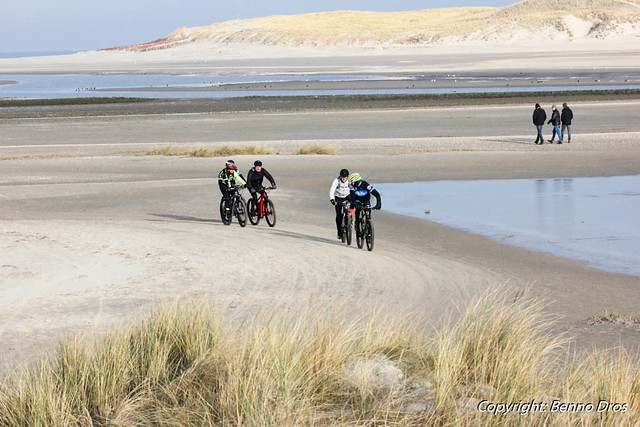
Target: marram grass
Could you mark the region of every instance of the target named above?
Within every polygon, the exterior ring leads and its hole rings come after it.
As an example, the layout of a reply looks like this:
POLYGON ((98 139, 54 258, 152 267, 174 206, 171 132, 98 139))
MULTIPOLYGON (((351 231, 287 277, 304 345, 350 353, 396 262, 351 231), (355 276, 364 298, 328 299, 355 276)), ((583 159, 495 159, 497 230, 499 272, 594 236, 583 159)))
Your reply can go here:
POLYGON ((259 155, 278 154, 278 153, 264 147, 255 145, 243 146, 234 146, 226 145, 221 147, 215 148, 198 147, 193 149, 179 149, 171 145, 146 151, 141 155, 154 156, 176 156, 199 157, 221 157, 235 155, 259 155))
POLYGON ((337 151, 335 147, 330 146, 312 145, 310 146, 303 146, 299 147, 297 154, 300 155, 335 155, 337 151))
POLYGON ((551 322, 542 315, 542 303, 526 296, 512 296, 503 289, 482 295, 461 312, 457 321, 430 334, 418 319, 394 319, 375 313, 348 321, 336 311, 328 312, 312 307, 303 312, 261 316, 237 326, 227 325, 214 307, 199 304, 175 303, 165 306, 134 324, 117 328, 97 338, 66 338, 51 357, 10 376, 0 382, 0 426, 66 425, 97 426, 197 425, 242 426, 478 425, 497 426, 631 425, 640 418, 640 373, 637 360, 626 354, 595 353, 558 361, 564 342, 546 333, 551 322), (597 403, 603 401, 625 405, 625 411, 573 411, 527 410, 523 403, 597 403), (497 411, 498 403, 513 404, 509 413, 497 411))

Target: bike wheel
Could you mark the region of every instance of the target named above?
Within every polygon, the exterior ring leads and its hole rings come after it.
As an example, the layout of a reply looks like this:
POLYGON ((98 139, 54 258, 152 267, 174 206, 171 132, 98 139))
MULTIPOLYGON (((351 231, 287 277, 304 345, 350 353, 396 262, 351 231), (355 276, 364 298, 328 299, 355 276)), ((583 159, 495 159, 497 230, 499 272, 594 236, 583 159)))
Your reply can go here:
POLYGON ((346 241, 347 245, 351 245, 352 239, 352 228, 353 230, 352 223, 353 221, 351 215, 348 215, 347 220, 347 226, 345 231, 346 237, 346 241))
POLYGON ((276 213, 274 205, 272 201, 271 200, 267 200, 266 199, 264 208, 265 210, 264 214, 267 222, 270 227, 274 227, 276 223, 276 213))
POLYGON ((252 198, 248 200, 247 205, 247 210, 248 218, 252 225, 256 225, 260 222, 260 218, 257 207, 255 202, 252 198))
POLYGON ((365 237, 367 247, 368 251, 372 251, 372 250, 374 246, 374 230, 373 223, 370 221, 367 222, 365 237))
POLYGON ((235 214, 238 220, 238 222, 241 227, 245 227, 247 222, 247 209, 245 200, 241 196, 236 199, 235 212, 235 214))
POLYGON ((220 202, 220 214, 222 222, 225 225, 229 225, 231 222, 231 210, 227 211, 226 208, 225 204, 225 200, 223 197, 220 202))
POLYGON ((345 243, 346 239, 346 237, 347 221, 346 216, 343 212, 343 215, 341 225, 341 239, 342 243, 345 243))
POLYGON ((364 218, 361 217, 356 223, 356 240, 357 246, 358 248, 362 248, 365 240, 364 233, 365 235, 365 222, 364 218))

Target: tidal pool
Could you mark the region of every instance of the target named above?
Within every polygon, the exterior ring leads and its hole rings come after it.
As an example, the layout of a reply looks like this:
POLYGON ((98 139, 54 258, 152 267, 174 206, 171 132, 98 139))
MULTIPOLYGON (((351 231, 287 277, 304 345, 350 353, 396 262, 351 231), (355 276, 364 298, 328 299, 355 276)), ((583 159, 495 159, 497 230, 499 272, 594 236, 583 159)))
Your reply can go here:
POLYGON ((581 261, 602 270, 640 276, 640 175, 628 176, 583 178, 526 179, 390 183, 375 185, 383 197, 383 208, 396 213, 423 218, 507 243, 581 261))

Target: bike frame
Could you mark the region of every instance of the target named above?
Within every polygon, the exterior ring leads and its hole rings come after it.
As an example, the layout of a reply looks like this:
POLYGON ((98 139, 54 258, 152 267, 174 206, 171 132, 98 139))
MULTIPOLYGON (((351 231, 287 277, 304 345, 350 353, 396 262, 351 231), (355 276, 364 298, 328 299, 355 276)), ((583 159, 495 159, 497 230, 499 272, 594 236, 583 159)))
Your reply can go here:
POLYGON ((265 210, 265 200, 268 199, 267 191, 266 187, 265 189, 262 193, 259 198, 259 204, 258 211, 259 217, 260 219, 264 218, 266 213, 265 210))
POLYGON ((343 217, 342 221, 343 227, 343 232, 347 232, 346 231, 345 227, 349 227, 349 217, 352 216, 350 210, 350 203, 349 201, 346 201, 342 202, 342 215, 343 217))
POLYGON ((267 213, 266 210, 266 200, 268 200, 268 190, 272 190, 274 188, 270 187, 265 187, 263 191, 258 199, 258 207, 257 205, 258 213, 258 218, 260 219, 265 218, 267 213))

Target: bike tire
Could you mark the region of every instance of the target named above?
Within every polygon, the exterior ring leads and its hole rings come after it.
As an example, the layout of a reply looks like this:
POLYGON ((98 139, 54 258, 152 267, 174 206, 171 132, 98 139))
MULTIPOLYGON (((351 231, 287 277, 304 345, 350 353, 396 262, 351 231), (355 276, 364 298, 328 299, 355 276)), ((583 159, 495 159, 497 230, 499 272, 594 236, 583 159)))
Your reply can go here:
POLYGON ((351 245, 352 241, 352 233, 353 229, 352 224, 352 219, 351 215, 348 215, 347 222, 347 226, 345 234, 346 234, 346 241, 347 245, 351 245))
POLYGON ((247 206, 245 201, 241 195, 236 199, 235 210, 235 214, 238 220, 238 222, 241 227, 245 227, 247 223, 247 206))
POLYGON ((264 205, 265 213, 264 211, 265 218, 269 227, 274 227, 276 223, 276 213, 274 205, 272 201, 270 200, 266 200, 264 205))
POLYGON ((255 226, 256 224, 257 226, 260 221, 260 216, 257 209, 255 201, 252 198, 248 200, 247 205, 247 212, 248 218, 251 224, 255 226))
POLYGON ((365 236, 366 244, 368 251, 372 251, 374 246, 374 227, 372 222, 368 221, 366 228, 366 232, 365 236))
POLYGON ((230 211, 228 216, 226 209, 225 208, 225 201, 224 197, 223 197, 220 202, 220 212, 221 220, 224 225, 229 225, 231 222, 231 218, 230 214, 231 212, 230 211))
POLYGON ((356 223, 356 240, 357 246, 359 249, 363 248, 364 243, 365 239, 364 235, 365 233, 365 221, 363 217, 361 217, 356 223))

